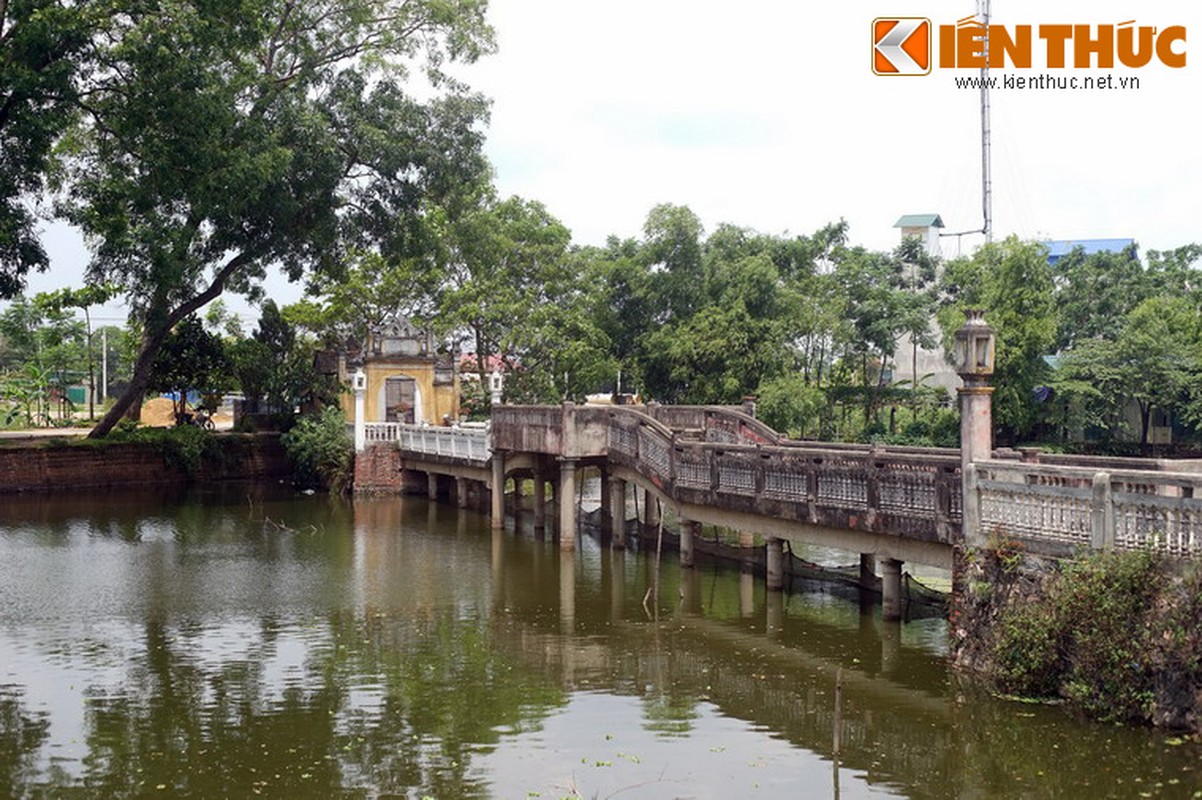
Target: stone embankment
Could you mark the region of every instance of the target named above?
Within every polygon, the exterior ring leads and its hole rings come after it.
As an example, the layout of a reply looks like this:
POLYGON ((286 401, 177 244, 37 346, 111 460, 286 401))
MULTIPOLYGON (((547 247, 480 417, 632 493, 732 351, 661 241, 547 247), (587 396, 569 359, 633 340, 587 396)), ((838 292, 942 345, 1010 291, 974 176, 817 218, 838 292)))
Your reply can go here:
POLYGON ((0 493, 73 491, 77 489, 179 484, 190 482, 249 480, 274 480, 290 477, 291 469, 278 434, 228 434, 217 436, 214 454, 206 454, 192 470, 173 453, 152 442, 93 442, 75 438, 0 440, 0 493))

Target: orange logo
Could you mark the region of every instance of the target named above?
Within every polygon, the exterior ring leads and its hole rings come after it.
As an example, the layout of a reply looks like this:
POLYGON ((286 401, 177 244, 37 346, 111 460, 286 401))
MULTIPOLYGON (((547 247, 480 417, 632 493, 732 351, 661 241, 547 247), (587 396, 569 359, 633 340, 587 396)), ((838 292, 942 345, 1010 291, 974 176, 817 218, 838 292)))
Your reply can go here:
POLYGON ((873 72, 878 75, 894 76, 901 75, 927 75, 931 69, 931 22, 928 18, 901 17, 897 18, 875 18, 872 23, 873 72))

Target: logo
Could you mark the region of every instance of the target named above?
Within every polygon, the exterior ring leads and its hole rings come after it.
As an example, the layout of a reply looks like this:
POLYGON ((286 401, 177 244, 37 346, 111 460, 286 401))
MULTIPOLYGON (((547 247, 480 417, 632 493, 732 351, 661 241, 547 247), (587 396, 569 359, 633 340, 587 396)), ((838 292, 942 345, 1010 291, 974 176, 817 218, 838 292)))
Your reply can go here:
POLYGON ((937 30, 930 19, 915 17, 877 17, 872 22, 872 69, 877 76, 929 75, 936 49, 939 69, 1030 69, 1037 67, 1052 69, 1113 69, 1117 67, 1136 69, 1155 64, 1174 69, 1186 67, 1186 28, 1182 25, 1153 26, 1136 24, 1134 19, 1112 24, 1024 24, 1005 26, 985 23, 974 16, 958 19, 955 25, 940 24, 937 30))
POLYGON ((927 75, 931 69, 931 22, 928 18, 899 17, 895 18, 876 18, 872 24, 872 40, 873 72, 878 75, 894 76, 901 75, 927 75))

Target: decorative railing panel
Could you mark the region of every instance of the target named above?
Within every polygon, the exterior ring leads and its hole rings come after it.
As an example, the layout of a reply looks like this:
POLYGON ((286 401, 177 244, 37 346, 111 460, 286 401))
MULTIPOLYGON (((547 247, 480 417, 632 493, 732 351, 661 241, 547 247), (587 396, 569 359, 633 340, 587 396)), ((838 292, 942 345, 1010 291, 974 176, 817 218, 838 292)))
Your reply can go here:
POLYGON ((671 454, 671 445, 659 433, 646 428, 639 428, 638 435, 639 460, 649 468, 649 474, 668 481, 672 475, 671 454))
POLYGON ((808 499, 809 470, 790 471, 771 469, 765 469, 764 480, 763 496, 767 498, 797 503, 806 503, 808 499))
POLYGON ((868 509, 868 477, 866 465, 853 466, 843 463, 822 463, 819 469, 817 484, 817 505, 858 511, 868 509))
POLYGON ((397 444, 402 451, 467 461, 479 464, 486 463, 491 457, 491 439, 489 430, 485 429, 435 427, 418 425, 397 425, 397 444))
POLYGON ((752 467, 745 464, 719 461, 718 466, 718 474, 717 491, 721 493, 749 496, 755 496, 755 474, 752 467))
POLYGON ((1171 557, 1202 556, 1202 498, 1202 475, 1148 470, 1107 471, 1065 466, 994 461, 973 465, 967 480, 968 500, 975 508, 965 523, 965 534, 970 543, 982 543, 999 536, 1025 540, 1041 545, 1061 545, 1076 549, 1148 549, 1171 557))
POLYGON ((370 422, 365 424, 365 441, 368 443, 394 443, 399 441, 399 437, 400 423, 390 422, 370 422))

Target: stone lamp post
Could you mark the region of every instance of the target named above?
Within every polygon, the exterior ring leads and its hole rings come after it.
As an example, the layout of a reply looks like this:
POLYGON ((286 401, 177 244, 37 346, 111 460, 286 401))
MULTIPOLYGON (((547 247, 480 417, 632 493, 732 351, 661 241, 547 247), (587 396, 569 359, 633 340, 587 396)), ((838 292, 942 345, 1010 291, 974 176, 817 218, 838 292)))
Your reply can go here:
POLYGON ((961 417, 961 442, 962 468, 975 461, 991 457, 993 440, 992 433, 991 396, 994 390, 989 384, 994 371, 996 336, 994 330, 985 322, 982 309, 965 310, 966 322, 954 335, 954 365, 963 382, 963 387, 958 389, 961 417))
POLYGON ((495 370, 489 374, 489 381, 490 397, 492 405, 500 405, 501 403, 504 379, 502 374, 499 370, 495 370))
POLYGON ((367 386, 367 377, 363 369, 359 367, 352 376, 352 387, 355 400, 354 435, 355 448, 356 452, 361 452, 365 449, 366 440, 365 398, 367 386))

